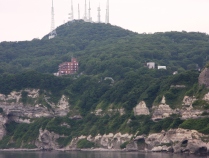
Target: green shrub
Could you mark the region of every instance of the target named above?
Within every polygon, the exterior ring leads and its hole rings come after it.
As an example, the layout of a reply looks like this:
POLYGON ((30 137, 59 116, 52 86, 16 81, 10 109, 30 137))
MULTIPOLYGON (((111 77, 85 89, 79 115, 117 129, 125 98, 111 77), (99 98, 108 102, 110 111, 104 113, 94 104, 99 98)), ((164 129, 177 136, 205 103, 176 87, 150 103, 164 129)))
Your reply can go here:
POLYGON ((199 118, 197 119, 189 119, 184 121, 179 127, 181 128, 188 129, 192 130, 192 129, 196 130, 205 134, 208 134, 209 133, 208 128, 209 130, 209 118, 199 118))
POLYGON ((68 144, 72 139, 72 137, 70 136, 66 138, 62 138, 62 137, 57 139, 58 145, 59 143, 60 148, 67 146, 68 144))
POLYGON ((91 148, 95 147, 95 143, 91 142, 86 139, 82 139, 80 140, 79 140, 77 144, 77 148, 91 148))
POLYGON ((197 100, 192 104, 194 108, 201 108, 208 109, 209 108, 209 104, 204 100, 197 100))
POLYGON ((127 144, 130 142, 127 141, 122 144, 120 146, 121 149, 125 149, 127 144))

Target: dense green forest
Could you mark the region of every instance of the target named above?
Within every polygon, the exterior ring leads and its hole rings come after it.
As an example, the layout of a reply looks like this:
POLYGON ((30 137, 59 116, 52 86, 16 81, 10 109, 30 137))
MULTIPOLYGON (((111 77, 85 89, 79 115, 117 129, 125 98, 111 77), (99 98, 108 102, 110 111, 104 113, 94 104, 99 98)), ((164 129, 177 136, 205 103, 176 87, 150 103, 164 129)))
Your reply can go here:
POLYGON ((149 34, 139 34, 108 24, 86 23, 82 21, 75 21, 75 22, 63 25, 57 28, 58 36, 52 40, 48 40, 47 36, 40 40, 36 39, 32 41, 10 42, 0 42, 0 73, 17 73, 29 69, 44 73, 51 73, 56 72, 60 63, 71 59, 72 56, 77 57, 80 63, 80 72, 96 75, 101 74, 105 76, 111 76, 115 78, 121 78, 126 72, 138 70, 143 67, 145 63, 151 61, 156 62, 157 65, 163 65, 167 66, 170 73, 177 70, 181 71, 186 70, 201 68, 205 65, 208 59, 209 45, 208 46, 209 36, 202 33, 189 32, 172 32, 149 34))
POLYGON ((162 94, 165 94, 171 106, 177 103, 183 98, 176 99, 178 91, 169 89, 171 84, 188 84, 188 87, 183 91, 191 94, 193 84, 197 84, 197 79, 199 74, 197 70, 203 68, 206 64, 208 60, 209 48, 209 36, 202 33, 172 32, 149 34, 139 34, 108 24, 88 23, 81 21, 76 21, 57 27, 58 36, 54 39, 48 40, 47 35, 41 40, 35 39, 31 41, 15 42, 4 42, 0 43, 0 53, 1 93, 7 94, 13 90, 18 90, 29 87, 47 89, 57 93, 65 93, 71 98, 70 102, 84 112, 100 107, 105 110, 112 102, 115 107, 123 107, 127 110, 131 110, 140 100, 145 100, 150 108, 154 102, 158 102, 162 94), (66 61, 70 61, 72 56, 76 57, 79 62, 79 72, 72 76, 56 77, 51 74, 57 71, 59 64, 66 61), (163 65, 167 67, 167 70, 147 69, 146 62, 154 61, 158 65, 163 65), (110 80, 104 80, 105 77, 113 77, 114 83, 113 85, 110 80), (171 75, 177 70, 179 74, 175 76, 171 75), (45 74, 44 78, 41 73, 45 74))
MULTIPOLYGON (((29 143, 37 137, 39 128, 47 129, 68 136, 68 140, 60 138, 59 142, 60 146, 64 146, 75 136, 91 134, 95 135, 99 133, 122 132, 145 134, 152 132, 159 132, 163 129, 165 130, 179 127, 186 128, 190 125, 192 120, 185 121, 181 120, 175 115, 159 122, 154 122, 150 120, 150 116, 133 116, 133 109, 140 101, 144 100, 150 110, 154 104, 160 104, 163 94, 166 98, 167 102, 173 109, 181 106, 180 103, 185 95, 201 98, 205 91, 205 87, 198 87, 198 81, 199 71, 205 66, 208 61, 209 56, 209 36, 203 33, 189 32, 171 32, 148 34, 139 34, 108 24, 87 23, 82 21, 74 21, 57 28, 57 37, 53 39, 49 40, 47 34, 42 40, 36 39, 31 41, 13 42, 0 42, 0 93, 7 94, 14 90, 18 91, 27 88, 32 88, 50 91, 55 102, 63 94, 69 97, 69 101, 72 106, 71 108, 79 111, 83 118, 82 120, 69 120, 70 112, 68 117, 58 118, 38 119, 29 125, 25 124, 18 124, 14 122, 6 125, 8 135, 0 143, 0 148, 19 147, 23 140, 30 147, 29 143), (79 62, 79 72, 73 75, 57 77, 51 73, 57 72, 59 63, 70 61, 72 56, 77 58, 79 62), (99 108, 107 112, 110 107, 114 109, 121 108, 125 108, 126 114, 122 116, 118 114, 114 115, 106 115, 103 117, 93 115, 91 112, 99 108), (148 69, 145 64, 152 61, 159 65, 167 66, 167 70, 148 69), (69 130, 59 126, 63 122, 67 122, 73 129, 69 130), (179 89, 171 88, 171 85, 185 85, 187 88, 179 89), (113 78, 114 83, 110 80, 104 80, 106 76, 113 78), (8 143, 12 136, 15 143, 11 144, 8 143), (133 121, 129 124, 126 123, 129 118, 133 121), (173 75, 173 71, 178 71, 178 74, 173 75)), ((193 123, 194 128, 204 133, 208 133, 207 127, 207 119, 199 119, 205 124, 200 127, 193 123)), ((205 109, 209 108, 207 105, 205 109)))

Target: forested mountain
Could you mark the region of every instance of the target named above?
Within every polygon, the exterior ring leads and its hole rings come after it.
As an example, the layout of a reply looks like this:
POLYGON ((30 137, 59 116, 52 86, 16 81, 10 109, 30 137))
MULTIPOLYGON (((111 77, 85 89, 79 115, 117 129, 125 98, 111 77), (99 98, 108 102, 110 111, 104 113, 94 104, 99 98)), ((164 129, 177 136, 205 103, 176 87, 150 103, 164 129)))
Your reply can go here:
POLYGON ((147 34, 139 34, 114 26, 104 24, 88 23, 81 21, 76 21, 60 26, 57 30, 58 36, 52 40, 48 40, 47 36, 40 40, 34 39, 33 41, 11 42, 4 42, 0 43, 0 55, 1 73, 17 73, 29 69, 45 73, 51 73, 56 72, 59 63, 69 60, 73 56, 78 58, 80 63, 80 72, 83 72, 91 74, 96 74, 106 70, 105 75, 112 75, 116 72, 110 72, 113 66, 115 71, 122 68, 121 67, 135 70, 141 68, 146 62, 153 61, 160 65, 166 65, 170 71, 195 69, 198 67, 203 68, 208 58, 208 54, 209 48, 208 44, 209 38, 206 34, 200 33, 174 32, 147 34), (91 70, 93 66, 95 70, 91 70))
MULTIPOLYGON (((13 42, 0 42, 0 93, 10 96, 14 96, 10 92, 15 91, 21 94, 23 106, 37 106, 44 107, 55 114, 54 105, 58 103, 60 98, 64 95, 69 99, 70 110, 65 117, 59 117, 43 119, 32 118, 34 122, 29 126, 25 124, 20 124, 14 119, 7 123, 5 127, 8 134, 0 143, 0 147, 4 148, 15 147, 22 147, 21 144, 32 145, 37 138, 40 128, 66 135, 57 142, 65 147, 74 137, 82 135, 92 135, 114 133, 118 132, 134 134, 138 131, 138 134, 147 134, 180 127, 186 128, 188 124, 185 120, 181 120, 176 113, 158 122, 151 121, 152 109, 160 104, 163 97, 166 97, 166 103, 173 109, 183 109, 182 101, 185 96, 194 97, 198 100, 194 104, 196 109, 206 110, 206 116, 209 108, 208 102, 201 100, 208 91, 204 86, 199 86, 198 83, 199 70, 203 69, 208 61, 209 47, 209 36, 203 33, 191 32, 171 32, 148 34, 139 34, 109 24, 87 23, 83 21, 74 21, 56 28, 58 36, 53 39, 49 40, 47 35, 41 40, 35 39, 31 41, 13 42), (79 62, 79 71, 77 74, 59 77, 53 76, 52 73, 57 72, 59 63, 70 61, 71 57, 76 57, 79 62), (140 101, 144 101, 151 112, 150 116, 137 116, 133 113, 133 109, 140 101), (166 66, 167 70, 147 69, 146 62, 155 62, 157 67, 157 65, 166 66), (38 101, 29 97, 27 89, 39 89, 38 101), (122 110, 122 114, 109 115, 109 110, 122 110), (74 115, 79 115, 82 120, 71 120, 74 115), (59 124, 68 124, 72 130, 68 130, 59 124), (47 95, 51 97, 52 105, 47 99, 47 95), (96 114, 99 109, 103 113, 99 115, 96 114), (178 71, 178 74, 173 75, 173 71, 178 71), (109 79, 105 80, 106 76, 113 79, 109 79), (9 145, 12 138, 14 142, 9 145), (174 88, 179 86, 184 88, 176 88, 174 88), (24 128, 25 132, 20 130, 24 128), (26 128, 28 126, 30 130, 26 128)), ((198 128, 194 127, 201 132, 208 134, 207 120, 202 120, 204 125, 198 128)), ((32 119, 26 117, 20 116, 26 119, 32 119)))

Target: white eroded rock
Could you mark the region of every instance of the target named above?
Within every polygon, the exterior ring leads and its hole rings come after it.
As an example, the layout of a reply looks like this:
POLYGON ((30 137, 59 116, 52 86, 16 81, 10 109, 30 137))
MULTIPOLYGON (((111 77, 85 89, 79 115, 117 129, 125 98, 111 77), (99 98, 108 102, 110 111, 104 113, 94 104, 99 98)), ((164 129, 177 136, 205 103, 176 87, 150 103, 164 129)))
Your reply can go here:
POLYGON ((135 117, 137 115, 149 115, 150 113, 148 108, 147 107, 145 102, 143 101, 141 101, 137 106, 133 108, 135 117))
POLYGON ((170 129, 169 131, 165 132, 151 134, 145 139, 145 143, 147 144, 149 150, 154 151, 170 151, 172 146, 174 152, 180 152, 189 151, 189 153, 196 153, 201 151, 198 149, 207 149, 208 147, 207 143, 203 142, 201 138, 208 137, 203 134, 200 133, 195 130, 190 130, 178 128, 179 129, 170 129))
POLYGON ((49 150, 54 149, 58 149, 59 147, 59 146, 56 140, 60 137, 59 135, 53 132, 49 132, 48 130, 44 130, 40 129, 39 132, 38 140, 35 143, 36 146, 40 149, 49 150))
POLYGON ((153 107, 154 111, 152 116, 152 120, 160 120, 170 116, 171 115, 175 113, 177 113, 172 109, 171 109, 169 105, 166 104, 166 101, 164 95, 161 102, 161 104, 156 107, 153 107))
POLYGON ((193 95, 193 97, 185 96, 183 100, 183 104, 181 105, 184 105, 188 107, 191 107, 192 109, 192 104, 193 104, 195 100, 196 102, 196 99, 193 95))
POLYGON ((208 103, 209 101, 209 91, 208 93, 204 95, 203 100, 207 101, 208 103))
POLYGON ((0 140, 2 140, 2 139, 6 134, 6 130, 4 125, 7 123, 8 119, 8 118, 2 115, 0 115, 0 140))
POLYGON ((119 113, 121 114, 119 115, 124 115, 125 113, 125 109, 123 108, 119 108, 121 109, 108 109, 108 113, 114 114, 119 113))
POLYGON ((60 110, 66 110, 69 106, 68 98, 65 96, 63 94, 57 106, 60 110))
POLYGON ((81 139, 87 139, 89 141, 94 142, 97 146, 108 149, 120 149, 120 145, 124 143, 125 142, 130 141, 133 136, 131 133, 131 135, 127 134, 115 133, 117 134, 110 133, 109 134, 105 135, 107 134, 102 135, 98 134, 98 135, 94 137, 90 135, 88 136, 82 136, 75 138, 71 141, 70 145, 65 148, 69 149, 73 149, 77 147, 76 146, 77 142, 81 139))

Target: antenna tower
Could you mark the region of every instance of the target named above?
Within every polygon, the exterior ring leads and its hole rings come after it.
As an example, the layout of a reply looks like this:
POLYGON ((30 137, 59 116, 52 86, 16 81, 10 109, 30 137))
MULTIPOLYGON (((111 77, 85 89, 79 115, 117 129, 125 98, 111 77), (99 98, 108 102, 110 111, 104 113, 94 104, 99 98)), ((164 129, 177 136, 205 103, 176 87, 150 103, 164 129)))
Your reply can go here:
POLYGON ((101 12, 100 4, 99 3, 98 12, 98 23, 101 23, 101 16, 100 12, 101 12))
POLYGON ((78 19, 80 19, 80 7, 78 3, 78 19))
POLYGON ((52 0, 52 4, 51 13, 51 31, 49 35, 49 39, 51 39, 55 37, 56 35, 57 37, 57 34, 55 28, 54 15, 54 9, 53 4, 53 0, 52 0))
POLYGON ((75 20, 74 19, 74 15, 73 4, 73 0, 71 0, 71 12, 69 14, 69 21, 75 20))
POLYGON ((90 0, 89 1, 89 7, 88 12, 89 10, 88 17, 89 15, 88 20, 90 23, 92 20, 91 15, 91 11, 90 0))
POLYGON ((107 0, 107 4, 106 13, 106 18, 105 23, 108 24, 109 22, 109 0, 107 0))
POLYGON ((86 21, 87 21, 87 7, 86 0, 85 1, 85 11, 83 20, 86 21))
POLYGON ((71 0, 71 15, 72 21, 74 19, 74 15, 73 4, 73 0, 71 0))

